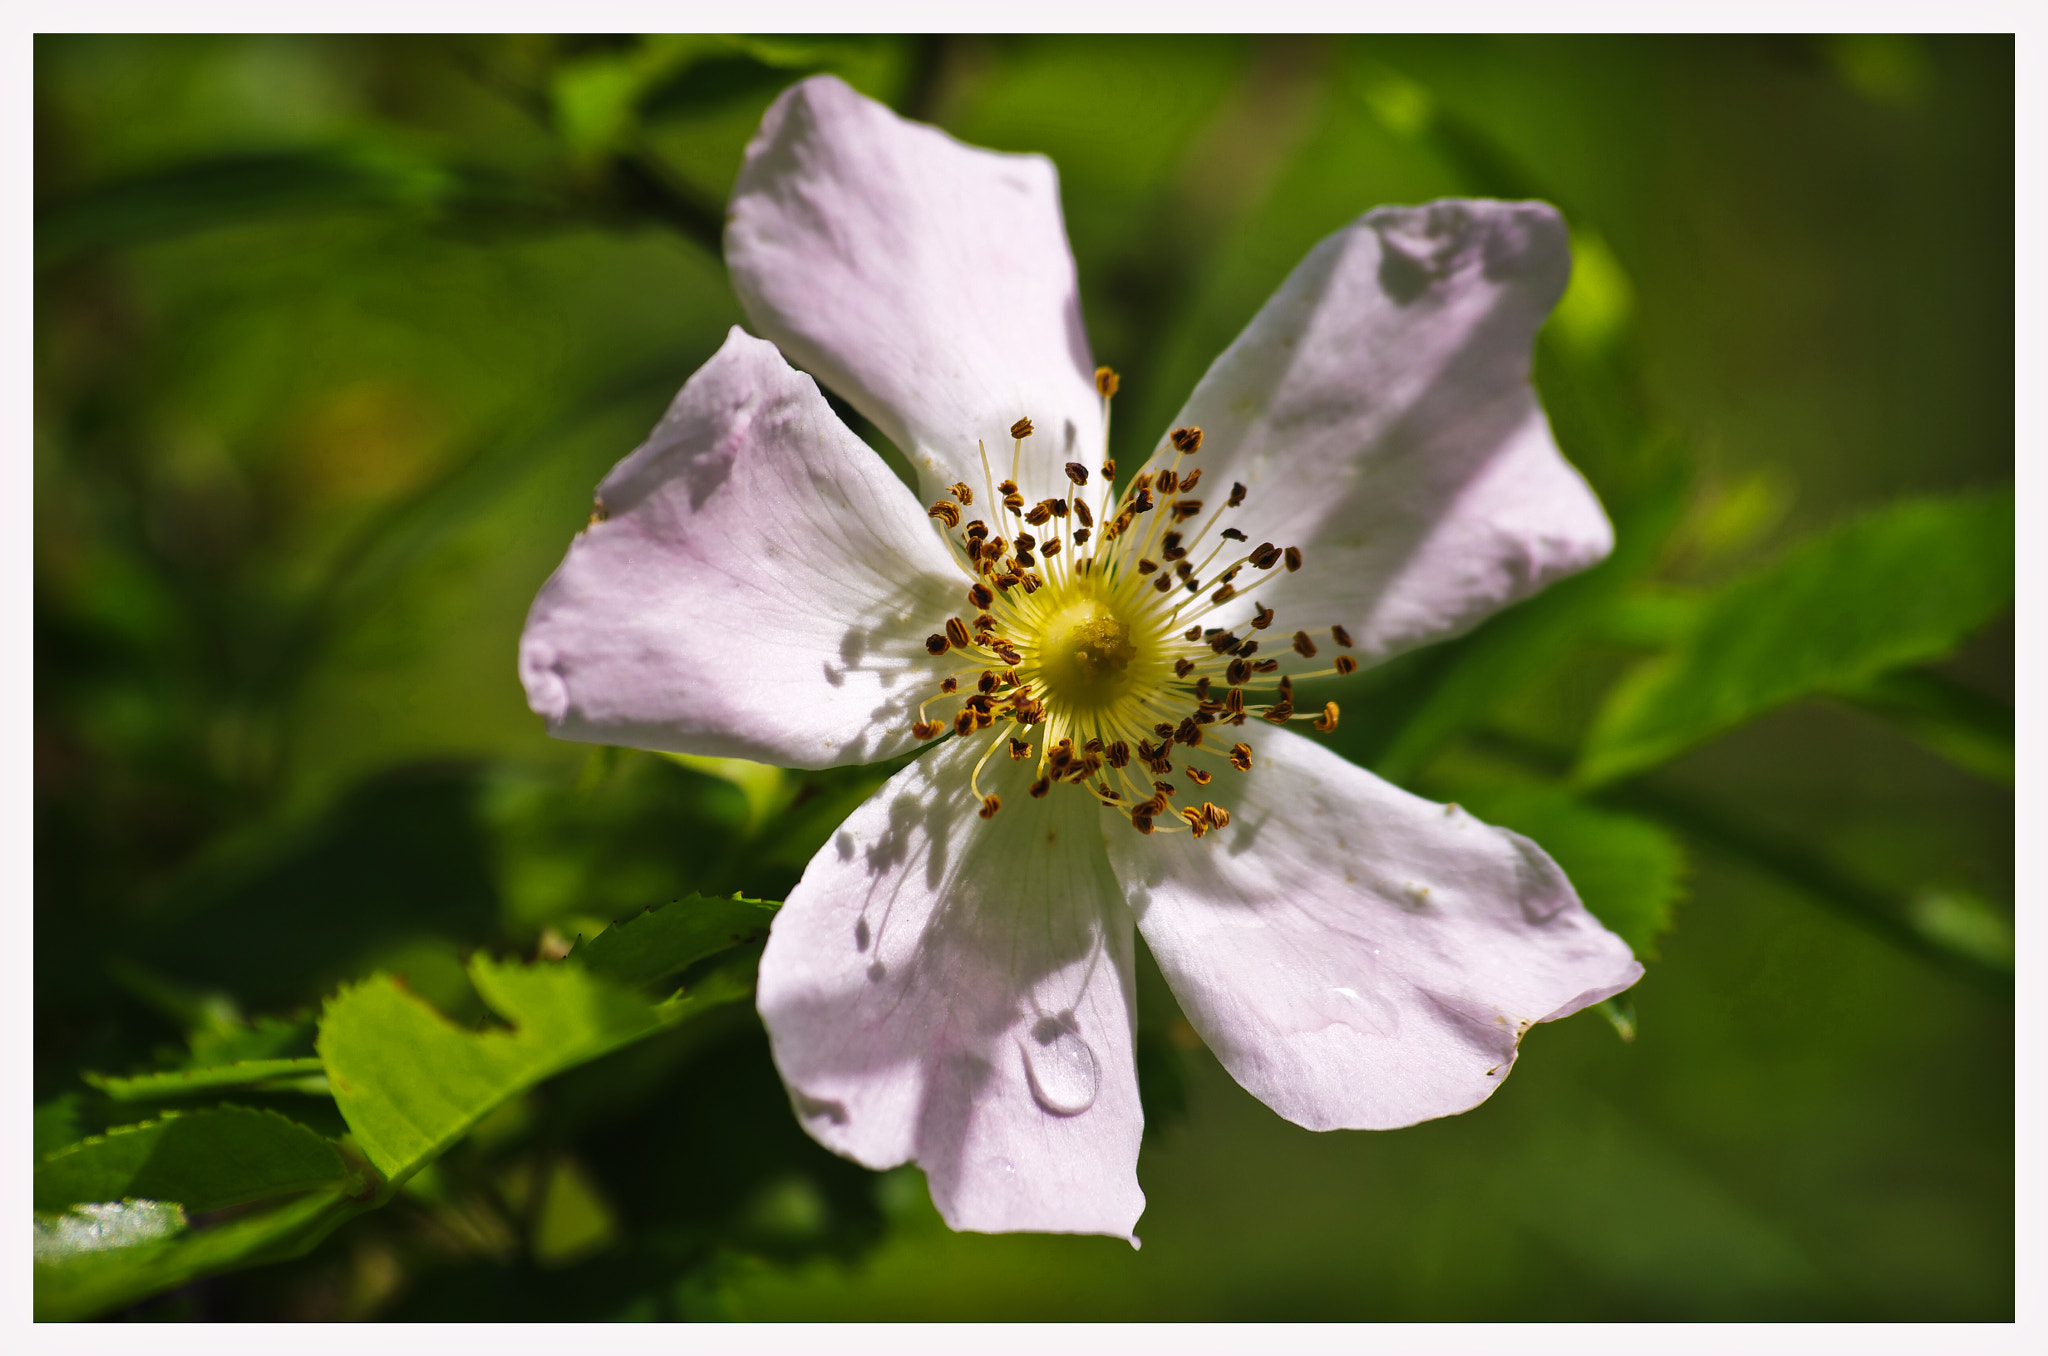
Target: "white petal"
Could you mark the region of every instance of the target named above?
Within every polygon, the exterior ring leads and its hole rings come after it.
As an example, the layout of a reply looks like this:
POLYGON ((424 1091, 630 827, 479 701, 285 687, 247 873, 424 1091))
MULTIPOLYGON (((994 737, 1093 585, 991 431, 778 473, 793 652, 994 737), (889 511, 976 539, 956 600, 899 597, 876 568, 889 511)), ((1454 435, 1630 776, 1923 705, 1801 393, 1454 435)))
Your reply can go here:
POLYGON ((734 328, 719 352, 688 381, 647 441, 611 471, 597 491, 608 517, 579 535, 531 608, 520 648, 520 670, 530 703, 556 737, 814 767, 879 759, 911 746, 910 725, 947 664, 927 654, 923 640, 963 606, 966 584, 919 505, 876 455, 837 420, 809 377, 792 370, 773 347, 734 328))
POLYGON ((1345 625, 1368 660, 1467 630, 1494 611, 1602 558, 1612 546, 1612 529, 1589 487, 1556 447, 1528 380, 1533 337, 1563 290, 1570 266, 1567 230, 1546 204, 1444 201, 1419 208, 1379 208, 1318 244, 1209 370, 1174 423, 1202 427, 1205 490, 1222 497, 1234 481, 1249 487, 1246 503, 1222 521, 1261 541, 1303 547, 1307 565, 1296 575, 1255 576, 1240 590, 1278 608, 1290 629, 1345 625))
POLYGON ((1625 944, 1588 915, 1557 866, 1529 840, 1408 794, 1297 734, 1249 724, 1235 733, 1255 750, 1250 773, 1217 772, 1216 799, 1233 813, 1231 825, 1202 839, 1112 834, 1109 850, 1147 941, 1192 1023, 1237 1081, 1286 1118, 1309 1128, 1388 1129, 1470 1109, 1500 1085, 1530 1024, 1559 1018, 1630 986, 1643 972, 1625 944))
POLYGON ((1101 414, 1053 166, 1044 156, 1002 154, 966 146, 935 128, 905 121, 830 76, 816 76, 789 89, 771 106, 749 147, 729 207, 724 247, 734 286, 754 326, 873 421, 917 466, 927 499, 958 479, 981 491, 984 476, 975 440, 984 439, 999 481, 1007 476, 1013 448, 1009 427, 1024 415, 1035 423, 1018 478, 1031 502, 1064 490, 1061 468, 1069 460, 1094 465, 1103 455, 1101 414))
POLYGON ((758 1004, 799 1117, 820 1143, 876 1169, 914 1160, 925 1169, 936 1206, 955 1229, 1131 1234, 1144 1203, 1135 1172, 1142 1122, 1134 1070, 1132 924, 1107 865, 1096 802, 1065 787, 1038 801, 1025 794, 1032 762, 1014 763, 1000 750, 980 774, 983 791, 999 787, 1004 807, 991 821, 978 818, 968 774, 991 736, 951 741, 918 760, 858 809, 815 857, 775 921, 760 969, 758 1004))

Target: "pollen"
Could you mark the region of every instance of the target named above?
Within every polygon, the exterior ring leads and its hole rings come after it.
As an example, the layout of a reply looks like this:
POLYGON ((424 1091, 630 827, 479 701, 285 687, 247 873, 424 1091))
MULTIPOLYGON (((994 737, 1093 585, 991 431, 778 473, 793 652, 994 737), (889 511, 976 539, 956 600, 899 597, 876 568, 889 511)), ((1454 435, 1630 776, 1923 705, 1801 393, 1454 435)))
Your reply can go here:
MULTIPOLYGON (((1251 537, 1235 520, 1249 497, 1246 485, 1234 482, 1223 500, 1194 497, 1202 471, 1185 463, 1204 449, 1202 429, 1178 427, 1120 494, 1105 445, 1096 472, 1066 448, 1034 450, 1029 415, 1009 426, 1008 476, 999 480, 989 447, 1005 430, 992 427, 979 447, 983 481, 954 483, 927 513, 962 574, 972 622, 946 616, 926 641, 934 686, 908 728, 920 742, 950 732, 975 752, 972 792, 981 819, 994 819, 1003 802, 984 782, 1010 763, 1025 764, 1030 798, 1084 793, 1140 831, 1229 836, 1230 811, 1217 801, 1175 802, 1183 786, 1216 795, 1235 783, 1213 781, 1225 767, 1253 776, 1253 748, 1221 736, 1252 718, 1329 733, 1337 727, 1337 708, 1296 716, 1292 679, 1354 672, 1357 662, 1343 652, 1316 668, 1318 629, 1348 651, 1351 635, 1327 616, 1294 618, 1238 592, 1243 570, 1303 569, 1302 550, 1251 537), (1011 515, 1008 541, 981 519, 961 522, 977 495, 1011 515), (1269 659, 1252 636, 1275 626, 1293 642, 1269 659), (1021 486, 1064 492, 1030 502, 1021 486)), ((1106 416, 1118 379, 1106 367, 1096 374, 1106 416)))

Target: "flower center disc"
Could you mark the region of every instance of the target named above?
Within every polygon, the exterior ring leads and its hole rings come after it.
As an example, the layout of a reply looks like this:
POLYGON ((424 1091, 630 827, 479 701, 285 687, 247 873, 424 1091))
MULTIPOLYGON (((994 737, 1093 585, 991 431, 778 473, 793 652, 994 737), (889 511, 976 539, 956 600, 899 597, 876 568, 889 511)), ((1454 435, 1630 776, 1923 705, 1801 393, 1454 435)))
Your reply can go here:
POLYGON ((1045 622, 1039 654, 1039 679, 1048 698, 1075 713, 1104 713, 1131 689, 1136 677, 1131 668, 1140 655, 1129 625, 1114 614, 1099 598, 1084 593, 1061 606, 1045 622))

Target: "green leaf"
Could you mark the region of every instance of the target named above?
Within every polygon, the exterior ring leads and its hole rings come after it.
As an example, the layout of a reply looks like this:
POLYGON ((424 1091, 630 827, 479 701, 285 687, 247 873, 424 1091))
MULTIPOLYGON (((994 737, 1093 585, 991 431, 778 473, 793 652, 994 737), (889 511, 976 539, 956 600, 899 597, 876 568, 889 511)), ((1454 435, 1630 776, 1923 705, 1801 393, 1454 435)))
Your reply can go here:
POLYGON ((324 1066, 318 1058, 244 1060, 221 1066, 170 1070, 125 1077, 86 1073, 84 1080, 116 1101, 133 1101, 201 1094, 229 1087, 257 1087, 267 1091, 299 1091, 325 1093, 324 1066))
POLYGON ((173 1237, 187 1229, 187 1219, 180 1205, 145 1199, 130 1200, 84 1203, 61 1213, 35 1211, 33 1256, 36 1263, 60 1263, 82 1255, 135 1247, 173 1237))
POLYGON ((2016 772, 2014 708, 1929 670, 1905 669, 1879 675, 1860 684, 1844 685, 1831 693, 1837 698, 1895 721, 1934 752, 1985 778, 2012 786, 2016 772))
POLYGON ((351 1185, 348 1170, 335 1144, 275 1112, 223 1106, 114 1129, 52 1154, 34 1167, 34 1206, 39 1211, 61 1211, 73 1205, 138 1197, 175 1202, 194 1214, 322 1187, 340 1188, 351 1185))
POLYGON ((651 1004, 632 991, 574 961, 528 964, 495 961, 479 953, 469 963, 469 977, 490 1009, 510 1024, 511 1030, 464 1031, 384 974, 345 988, 325 1004, 318 1043, 337 1102, 364 1154, 396 1185, 451 1146, 491 1111, 543 1079, 655 1033, 708 1007, 744 995, 749 981, 727 978, 661 1004, 651 1004))
POLYGON ((580 942, 570 954, 596 972, 628 986, 645 985, 674 974, 705 957, 764 936, 779 904, 762 900, 691 895, 617 923, 588 942, 580 942))
POLYGON ((1677 840, 1659 825, 1637 817, 1595 807, 1551 786, 1525 786, 1465 792, 1462 803, 1478 817, 1531 838, 1562 867, 1590 913, 1629 944, 1639 957, 1654 958, 1656 939, 1670 928, 1672 911, 1682 895, 1687 860, 1677 840))
POLYGON ((39 1321, 67 1321, 93 1317, 209 1274, 302 1255, 340 1223, 368 1207, 338 1190, 311 1193, 265 1212, 244 1216, 204 1230, 182 1232, 184 1217, 176 1206, 143 1200, 87 1205, 59 1217, 36 1217, 37 1252, 34 1273, 34 1317, 39 1321), (101 1242, 112 1239, 113 1246, 92 1246, 95 1225, 101 1242))
POLYGON ((1589 787, 1638 773, 1724 730, 1805 694, 1854 688, 1893 668, 1938 657, 2010 606, 2014 590, 2014 502, 2011 490, 1980 497, 1907 502, 1806 541, 1774 564, 1738 580, 1705 601, 1693 630, 1675 650, 1637 667, 1610 691, 1584 748, 1574 781, 1589 787))

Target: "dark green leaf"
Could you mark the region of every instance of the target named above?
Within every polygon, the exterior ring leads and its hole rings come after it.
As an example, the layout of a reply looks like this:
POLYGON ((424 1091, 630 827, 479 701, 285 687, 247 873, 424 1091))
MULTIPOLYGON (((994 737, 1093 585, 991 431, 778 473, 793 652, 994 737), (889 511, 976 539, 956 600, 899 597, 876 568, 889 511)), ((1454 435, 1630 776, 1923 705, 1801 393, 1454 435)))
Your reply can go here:
POLYGON ((364 1154, 396 1184, 455 1143, 491 1111, 538 1082, 747 992, 748 980, 725 977, 657 1006, 577 962, 527 964, 495 961, 479 953, 470 962, 469 975, 482 999, 513 1029, 468 1031, 454 1025, 387 975, 345 988, 325 1004, 318 1043, 337 1102, 364 1154))
POLYGON ((84 1074, 84 1080, 116 1101, 136 1101, 201 1094, 231 1087, 257 1087, 273 1091, 300 1091, 325 1093, 324 1066, 318 1058, 244 1060, 221 1066, 172 1070, 125 1077, 113 1077, 92 1073, 84 1074))
POLYGON ((76 1142, 84 1133, 83 1095, 72 1091, 35 1107, 33 1117, 33 1151, 37 1159, 76 1142))
POLYGON ((580 943, 572 953, 593 971, 624 984, 638 986, 667 977, 714 953, 764 937, 779 904, 760 900, 692 895, 619 922, 589 941, 580 943))
POLYGON ((349 1174, 336 1146, 299 1124, 275 1113, 228 1107, 179 1114, 94 1136, 41 1160, 34 1170, 34 1206, 41 1211, 60 1211, 77 1204, 140 1197, 176 1202, 195 1214, 319 1187, 341 1187, 349 1174))
POLYGON ((1986 496, 1902 504, 1809 540, 1769 567, 1748 575, 1708 599, 1691 634, 1674 651, 1637 667, 1610 691, 1581 757, 1575 780, 1595 786, 1642 771, 1705 739, 1804 694, 1855 688, 1889 669, 1938 657, 2010 606, 2014 588, 2014 499, 2007 491, 1986 496))
POLYGON ((1684 891, 1685 855, 1677 840, 1658 825, 1636 817, 1594 807, 1550 786, 1529 786, 1466 792, 1465 806, 1481 818, 1531 838, 1565 871, 1590 913, 1626 941, 1639 956, 1653 957, 1656 939, 1670 927, 1672 911, 1684 891))
POLYGON ((1985 778, 2011 785, 2016 775, 2014 708, 1928 670, 1905 669, 1879 675, 1862 683, 1838 688, 1833 696, 1893 720, 1934 751, 1985 778))

